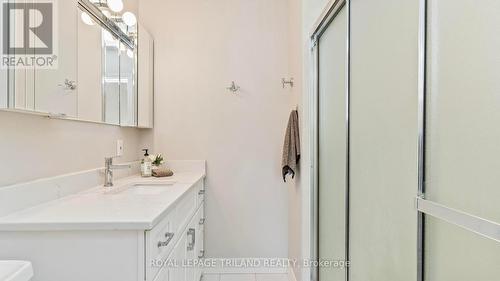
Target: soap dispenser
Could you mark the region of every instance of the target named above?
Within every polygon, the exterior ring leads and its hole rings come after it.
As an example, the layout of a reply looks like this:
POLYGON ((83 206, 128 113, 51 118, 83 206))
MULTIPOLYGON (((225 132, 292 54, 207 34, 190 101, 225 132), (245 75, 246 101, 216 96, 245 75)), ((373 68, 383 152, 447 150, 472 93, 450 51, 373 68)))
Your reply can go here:
POLYGON ((148 151, 148 149, 143 149, 144 153, 145 151, 144 157, 141 162, 141 176, 144 177, 151 177, 152 175, 152 161, 149 156, 148 151))

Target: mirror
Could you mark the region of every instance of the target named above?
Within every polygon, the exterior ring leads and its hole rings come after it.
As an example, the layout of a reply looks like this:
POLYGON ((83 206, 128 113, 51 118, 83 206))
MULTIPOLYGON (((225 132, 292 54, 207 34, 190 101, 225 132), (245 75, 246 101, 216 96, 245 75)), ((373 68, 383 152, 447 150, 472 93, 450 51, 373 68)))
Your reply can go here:
POLYGON ((32 81, 29 74, 27 84, 33 84, 34 88, 28 87, 29 96, 34 95, 34 107, 29 109, 41 112, 46 112, 62 116, 74 118, 78 118, 77 102, 78 100, 78 90, 77 73, 78 69, 77 62, 77 53, 79 45, 78 36, 78 22, 77 18, 78 12, 78 8, 73 1, 57 1, 57 9, 55 9, 55 17, 59 22, 57 38, 59 42, 58 47, 55 51, 57 55, 58 66, 53 69, 47 69, 35 66, 34 76, 32 81))
POLYGON ((136 80, 136 67, 135 52, 125 44, 121 44, 119 53, 120 63, 120 78, 119 82, 120 104, 120 121, 123 126, 133 126, 137 125, 136 117, 137 105, 136 89, 137 85, 136 80))
MULTIPOLYGON (((5 65, 0 69, 0 109, 28 112, 59 118, 63 118, 125 126, 152 128, 152 120, 138 124, 140 116, 152 116, 153 104, 153 82, 152 37, 143 27, 139 33, 136 16, 138 0, 122 0, 123 7, 121 12, 113 11, 105 2, 81 0, 57 1, 57 5, 46 7, 39 7, 32 3, 21 7, 28 9, 29 19, 36 22, 39 27, 28 33, 29 46, 24 46, 21 39, 25 37, 24 10, 17 11, 20 1, 11 0, 18 5, 6 12, 9 16, 8 25, 8 58, 16 61, 20 58, 37 58, 43 56, 47 60, 53 59, 54 65, 35 64, 31 65, 14 63, 5 65), (145 41, 145 50, 152 50, 141 53, 148 58, 140 59, 138 43, 145 41), (43 30, 53 31, 53 41, 45 40, 43 30), (143 29, 146 40, 139 40, 143 29), (48 27, 44 25, 48 17, 51 21, 48 27), (148 101, 139 108, 139 101, 148 101), (50 49, 46 54, 40 46, 50 49), (29 45, 38 42, 35 47, 29 45), (145 71, 139 75, 139 70, 145 71)), ((3 51, 2 62, 7 57, 3 51)))
POLYGON ((104 118, 102 84, 103 70, 102 63, 104 55, 103 54, 104 47, 103 42, 103 30, 101 26, 92 21, 88 15, 80 9, 78 10, 80 19, 90 20, 88 25, 82 20, 78 20, 78 80, 78 117, 85 120, 101 121, 106 122, 104 118))
POLYGON ((7 96, 7 86, 8 88, 7 77, 8 79, 7 71, 3 69, 0 69, 0 109, 5 109, 8 107, 7 102, 8 101, 7 96))
POLYGON ((107 31, 103 31, 103 47, 102 67, 103 71, 102 78, 104 107, 103 118, 106 123, 115 124, 120 124, 120 66, 120 41, 107 31))

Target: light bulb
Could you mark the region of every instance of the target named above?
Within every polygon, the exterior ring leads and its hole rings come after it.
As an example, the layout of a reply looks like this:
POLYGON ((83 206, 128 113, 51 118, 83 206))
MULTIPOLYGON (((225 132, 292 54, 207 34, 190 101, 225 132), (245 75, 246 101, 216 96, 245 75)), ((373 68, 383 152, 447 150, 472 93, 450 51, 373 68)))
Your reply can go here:
POLYGON ((118 13, 122 11, 124 7, 122 0, 107 0, 107 4, 110 10, 112 10, 114 12, 118 13))
POLYGON ((89 25, 95 25, 94 21, 93 20, 86 12, 82 12, 81 17, 82 21, 86 24, 89 25))
POLYGON ((125 24, 130 27, 135 26, 137 22, 137 19, 134 13, 130 12, 126 12, 122 15, 122 19, 125 24))
POLYGON ((132 50, 128 49, 127 52, 127 56, 132 59, 134 56, 134 52, 132 50))

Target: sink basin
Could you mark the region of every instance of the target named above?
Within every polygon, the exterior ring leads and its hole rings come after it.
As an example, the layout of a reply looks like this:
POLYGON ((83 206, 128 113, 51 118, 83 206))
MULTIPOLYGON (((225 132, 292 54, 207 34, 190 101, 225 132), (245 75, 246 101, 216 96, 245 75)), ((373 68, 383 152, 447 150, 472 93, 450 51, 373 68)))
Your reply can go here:
POLYGON ((165 182, 145 183, 133 183, 127 191, 135 194, 142 195, 154 195, 162 193, 166 191, 166 187, 172 186, 176 183, 175 182, 169 181, 163 181, 165 182))
POLYGON ((168 187, 172 186, 177 183, 173 181, 145 181, 143 182, 138 182, 130 184, 125 185, 120 187, 115 187, 109 190, 105 191, 105 193, 110 194, 118 194, 125 193, 141 195, 155 195, 160 194, 166 191, 168 187))
POLYGON ((0 261, 0 280, 5 281, 30 281, 33 276, 33 270, 31 262, 23 261, 0 261))

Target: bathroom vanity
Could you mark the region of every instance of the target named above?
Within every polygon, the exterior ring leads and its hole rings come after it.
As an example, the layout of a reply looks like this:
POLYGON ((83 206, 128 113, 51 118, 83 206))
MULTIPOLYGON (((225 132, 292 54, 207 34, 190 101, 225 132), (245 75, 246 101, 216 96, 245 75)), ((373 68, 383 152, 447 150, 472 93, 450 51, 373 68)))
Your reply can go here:
POLYGON ((30 190, 29 197, 15 203, 1 202, 5 204, 0 212, 0 259, 26 259, 32 261, 35 274, 34 281, 106 281, 112 280, 129 281, 198 281, 201 277, 201 269, 196 265, 198 260, 203 258, 204 252, 203 242, 205 221, 204 212, 204 182, 205 174, 204 161, 193 164, 199 169, 192 169, 193 163, 172 164, 176 173, 173 177, 164 179, 145 179, 135 175, 128 175, 115 181, 115 186, 107 189, 101 186, 85 188, 86 185, 102 179, 102 171, 98 170, 30 183, 0 190, 0 198, 20 198, 30 190), (15 211, 3 215, 10 208, 15 211), (17 197, 7 195, 17 193, 17 197))

